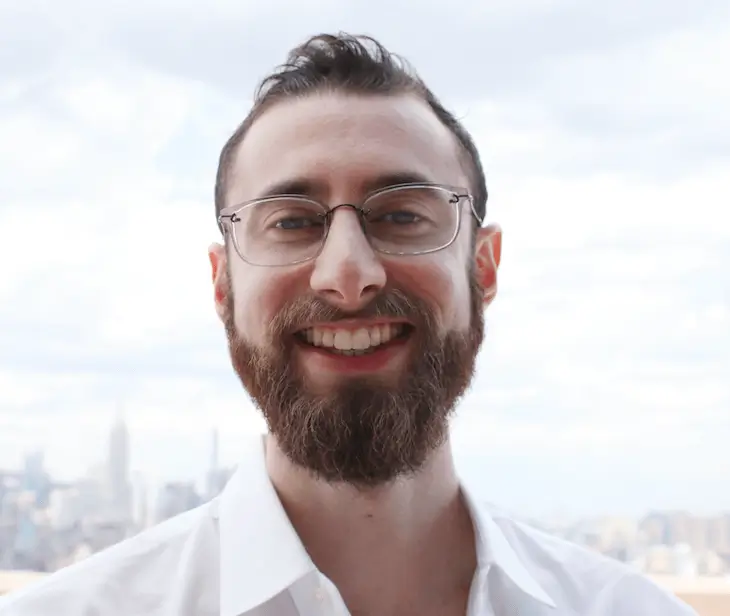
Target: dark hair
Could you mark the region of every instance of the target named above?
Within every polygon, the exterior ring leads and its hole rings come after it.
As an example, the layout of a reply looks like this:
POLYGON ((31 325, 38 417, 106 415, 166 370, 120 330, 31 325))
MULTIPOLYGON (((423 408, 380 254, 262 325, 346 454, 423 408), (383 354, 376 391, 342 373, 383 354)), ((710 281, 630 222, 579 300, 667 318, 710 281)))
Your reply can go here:
POLYGON ((425 100, 440 120, 456 136, 462 151, 463 163, 472 184, 470 188, 474 196, 476 213, 483 219, 485 214, 487 197, 486 182, 478 151, 470 135, 453 114, 446 110, 405 59, 389 51, 380 43, 371 37, 341 33, 337 35, 321 34, 313 37, 291 51, 286 62, 262 80, 255 92, 254 105, 248 115, 225 144, 220 155, 215 188, 216 217, 225 204, 228 179, 236 149, 253 123, 267 107, 279 100, 325 91, 342 92, 356 94, 386 95, 413 93, 425 100))

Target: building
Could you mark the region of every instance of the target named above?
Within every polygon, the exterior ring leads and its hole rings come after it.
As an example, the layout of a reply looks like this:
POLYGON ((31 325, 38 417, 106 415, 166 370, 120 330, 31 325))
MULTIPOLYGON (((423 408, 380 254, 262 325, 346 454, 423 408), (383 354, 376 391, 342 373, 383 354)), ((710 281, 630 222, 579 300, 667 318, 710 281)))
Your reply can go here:
POLYGON ((162 486, 157 499, 155 514, 155 522, 161 522, 192 509, 202 504, 203 500, 197 492, 193 482, 169 482, 162 486))
POLYGON ((132 520, 132 490, 130 478, 130 456, 129 433, 124 419, 120 417, 113 426, 110 433, 107 463, 107 487, 110 507, 114 517, 119 519, 132 520))

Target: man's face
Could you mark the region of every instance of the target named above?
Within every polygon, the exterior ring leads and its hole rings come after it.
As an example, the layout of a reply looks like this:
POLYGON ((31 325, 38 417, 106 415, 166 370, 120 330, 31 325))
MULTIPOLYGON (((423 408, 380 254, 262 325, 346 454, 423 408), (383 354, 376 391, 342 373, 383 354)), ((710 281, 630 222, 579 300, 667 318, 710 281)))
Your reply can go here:
MULTIPOLYGON (((373 251, 356 210, 342 207, 332 214, 326 241, 317 258, 295 265, 264 267, 246 264, 229 244, 210 248, 217 308, 226 328, 233 366, 256 404, 260 407, 280 448, 296 463, 328 481, 342 481, 365 487, 381 484, 417 470, 446 437, 449 413, 472 379, 476 355, 483 337, 483 304, 494 296, 502 236, 497 228, 481 229, 474 244, 469 204, 463 200, 460 235, 445 250, 418 256, 389 256, 373 251)), ((467 189, 470 185, 461 165, 455 139, 423 101, 409 96, 371 97, 326 94, 276 103, 255 121, 236 154, 226 204, 233 205, 261 197, 274 186, 291 185, 331 208, 343 203, 358 204, 387 178, 409 176, 467 189)))

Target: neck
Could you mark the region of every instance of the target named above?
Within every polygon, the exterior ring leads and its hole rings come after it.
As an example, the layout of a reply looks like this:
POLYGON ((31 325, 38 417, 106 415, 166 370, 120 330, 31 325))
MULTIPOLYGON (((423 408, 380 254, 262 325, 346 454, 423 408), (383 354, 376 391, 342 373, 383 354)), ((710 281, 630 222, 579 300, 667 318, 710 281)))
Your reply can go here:
POLYGON ((386 614, 397 613, 406 605, 411 609, 416 605, 452 604, 466 599, 476 565, 474 534, 470 516, 462 498, 449 443, 434 452, 422 469, 414 476, 399 479, 388 485, 366 490, 343 484, 332 484, 316 479, 307 471, 292 464, 279 448, 274 438, 268 437, 266 463, 271 480, 294 527, 317 568, 335 584, 351 611, 386 614))

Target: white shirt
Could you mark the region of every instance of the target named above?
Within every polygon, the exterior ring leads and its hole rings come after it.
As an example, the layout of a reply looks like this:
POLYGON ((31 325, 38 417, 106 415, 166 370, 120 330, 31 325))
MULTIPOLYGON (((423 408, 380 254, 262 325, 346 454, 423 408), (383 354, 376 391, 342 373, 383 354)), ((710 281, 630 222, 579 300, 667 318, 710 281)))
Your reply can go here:
MULTIPOLYGON (((344 616, 348 613, 335 587, 314 566, 286 515, 266 472, 262 440, 257 439, 220 496, 205 505, 165 522, 77 564, 64 569, 20 591, 0 599, 0 616, 344 616)), ((478 565, 472 585, 467 616, 696 616, 694 611, 644 577, 607 558, 541 532, 499 513, 495 508, 475 504, 464 486, 476 531, 478 565)))

